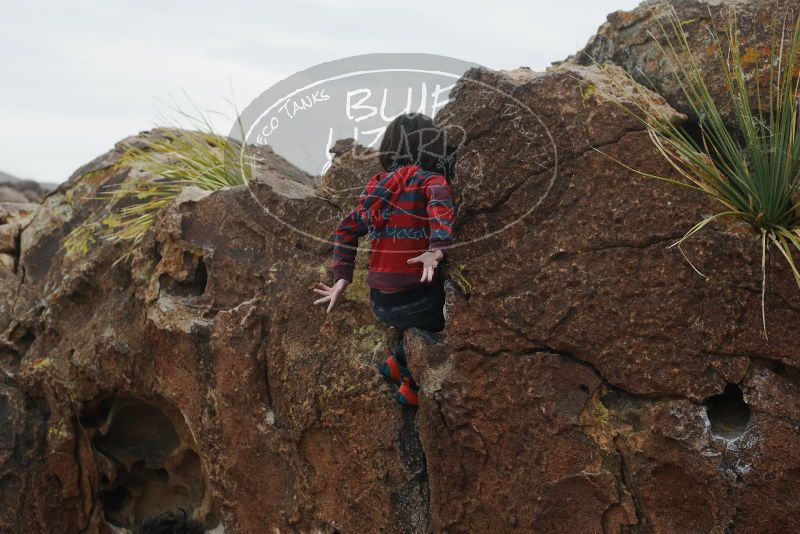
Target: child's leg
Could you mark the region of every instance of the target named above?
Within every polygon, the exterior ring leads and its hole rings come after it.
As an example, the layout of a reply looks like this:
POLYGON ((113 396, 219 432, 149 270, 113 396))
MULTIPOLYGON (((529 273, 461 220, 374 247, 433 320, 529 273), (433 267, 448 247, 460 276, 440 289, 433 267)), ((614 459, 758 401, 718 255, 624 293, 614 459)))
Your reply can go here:
POLYGON ((414 383, 413 379, 408 379, 403 381, 403 382, 395 393, 395 399, 397 403, 406 406, 418 406, 418 397, 419 387, 414 383))
POLYGON ((402 367, 407 368, 407 362, 404 350, 402 338, 392 347, 391 351, 392 355, 397 363, 402 367))
POLYGON ((419 298, 409 303, 390 305, 385 300, 384 296, 377 295, 373 289, 370 294, 370 303, 378 321, 384 325, 391 325, 387 333, 386 345, 391 353, 379 367, 379 373, 400 386, 395 394, 395 399, 399 404, 415 406, 418 404, 418 393, 419 389, 407 367, 407 360, 403 345, 403 330, 412 326, 430 332, 440 332, 444 326, 443 308, 445 303, 443 287, 433 287, 430 291, 422 292, 419 298))
POLYGON ((417 313, 410 322, 410 325, 424 331, 435 333, 441 332, 444 328, 445 324, 444 312, 445 298, 444 289, 439 287, 432 287, 430 292, 425 299, 425 305, 416 311, 417 313))
MULTIPOLYGON (((409 325, 431 333, 441 332, 444 328, 445 324, 444 311, 445 297, 443 288, 434 288, 425 299, 425 305, 417 309, 415 316, 410 318, 409 325)), ((395 395, 395 401, 404 406, 417 406, 419 387, 409 372, 408 377, 404 379, 395 395)), ((406 358, 401 339, 399 343, 394 350, 396 361, 402 361, 406 367, 406 358)))
POLYGON ((379 365, 379 370, 380 374, 397 384, 401 384, 404 378, 410 378, 411 374, 407 367, 407 363, 403 346, 403 330, 398 328, 387 328, 385 340, 387 351, 387 357, 385 361, 379 365))
POLYGON ((386 331, 386 337, 385 337, 387 346, 393 355, 402 357, 403 365, 405 365, 405 359, 402 345, 403 341, 403 333, 404 329, 396 327, 389 327, 386 331))
POLYGON ((418 406, 418 394, 419 388, 407 367, 407 362, 403 344, 403 329, 393 329, 397 331, 395 337, 387 338, 387 342, 392 343, 391 354, 385 363, 381 365, 380 373, 400 385, 394 396, 396 402, 404 406, 418 406))
POLYGON ((403 344, 402 330, 399 337, 396 341, 392 349, 392 356, 399 367, 400 371, 401 379, 398 390, 394 394, 395 401, 399 404, 405 406, 418 406, 418 396, 419 388, 407 366, 407 362, 403 344))

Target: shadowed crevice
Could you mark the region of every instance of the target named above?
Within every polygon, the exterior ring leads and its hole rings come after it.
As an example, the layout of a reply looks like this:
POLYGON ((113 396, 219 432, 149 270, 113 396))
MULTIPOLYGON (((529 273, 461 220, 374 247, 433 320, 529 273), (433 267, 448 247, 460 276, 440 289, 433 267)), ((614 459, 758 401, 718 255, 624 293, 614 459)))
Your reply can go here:
POLYGON ((138 399, 107 397, 86 404, 80 416, 81 425, 93 433, 92 442, 101 470, 99 499, 105 521, 117 527, 131 528, 141 523, 143 519, 164 513, 185 510, 187 514, 212 526, 219 520, 210 509, 207 493, 208 484, 200 458, 194 444, 187 442, 187 429, 178 429, 177 417, 169 417, 170 410, 138 399))
POLYGON ((183 262, 185 270, 188 274, 184 280, 176 280, 166 273, 162 273, 159 279, 159 284, 168 294, 176 297, 187 298, 202 296, 205 292, 208 281, 208 272, 207 267, 202 256, 195 256, 187 251, 183 253, 183 262))
POLYGON ((407 473, 411 474, 407 482, 391 494, 391 502, 396 514, 400 520, 396 531, 405 534, 427 534, 432 532, 429 488, 426 456, 421 443, 415 420, 415 409, 406 407, 402 411, 402 426, 400 430, 399 452, 407 473))

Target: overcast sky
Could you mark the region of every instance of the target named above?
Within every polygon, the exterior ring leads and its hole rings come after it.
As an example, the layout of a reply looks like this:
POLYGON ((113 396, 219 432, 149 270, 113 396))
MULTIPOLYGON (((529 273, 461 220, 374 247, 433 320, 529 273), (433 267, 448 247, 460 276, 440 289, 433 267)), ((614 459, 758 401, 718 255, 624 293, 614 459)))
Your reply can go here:
MULTIPOLYGON (((157 125, 160 116, 174 117, 173 102, 186 108, 188 95, 201 109, 225 112, 230 119, 232 109, 226 100, 234 100, 240 109, 273 84, 295 72, 325 61, 372 52, 429 52, 454 57, 502 70, 525 65, 538 71, 580 49, 611 11, 634 8, 638 0, 568 0, 416 1, 296 0, 292 1, 194 0, 38 0, 20 1, 4 0, 0 20, 0 171, 48 182, 62 182, 77 168, 113 146, 120 138, 157 125)), ((227 132, 231 122, 220 116, 217 122, 220 131, 227 132)))

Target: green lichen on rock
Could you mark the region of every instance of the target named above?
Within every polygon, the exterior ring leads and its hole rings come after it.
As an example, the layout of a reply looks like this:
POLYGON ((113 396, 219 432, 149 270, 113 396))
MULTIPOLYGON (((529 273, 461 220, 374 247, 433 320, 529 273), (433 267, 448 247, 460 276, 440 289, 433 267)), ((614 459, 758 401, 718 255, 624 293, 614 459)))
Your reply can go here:
POLYGON ((151 278, 158 264, 158 260, 154 256, 149 256, 136 271, 136 278, 140 283, 144 283, 148 282, 151 278))
POLYGON ((369 324, 360 327, 357 331, 356 343, 356 347, 360 353, 371 352, 379 343, 383 342, 384 338, 383 332, 381 328, 374 324, 369 324))
POLYGON ((89 250, 91 245, 97 241, 97 232, 100 224, 96 222, 86 222, 73 228, 66 237, 63 242, 63 247, 68 258, 79 258, 85 255, 89 250))
POLYGON ((38 371, 43 369, 47 367, 51 364, 51 359, 48 357, 43 357, 45 358, 40 358, 34 361, 33 364, 33 368, 38 371))
POLYGON ((67 426, 66 421, 62 417, 48 424, 47 437, 51 450, 55 450, 57 445, 62 442, 65 441, 71 437, 71 433, 67 426))
POLYGON ((587 102, 596 91, 597 89, 596 85, 592 83, 583 83, 580 89, 581 102, 585 105, 587 102))
POLYGON ((463 294, 468 295, 471 293, 472 285, 468 279, 465 272, 466 268, 465 264, 461 263, 454 266, 450 270, 450 277, 456 284, 463 294))
POLYGON ((608 424, 609 418, 609 412, 607 408, 599 398, 595 398, 593 402, 593 406, 594 414, 597 419, 602 426, 608 424))
POLYGON ((349 300, 367 305, 369 305, 369 296, 370 290, 366 280, 368 272, 369 254, 368 248, 364 247, 360 247, 356 257, 356 267, 353 276, 353 280, 347 290, 346 295, 349 300))

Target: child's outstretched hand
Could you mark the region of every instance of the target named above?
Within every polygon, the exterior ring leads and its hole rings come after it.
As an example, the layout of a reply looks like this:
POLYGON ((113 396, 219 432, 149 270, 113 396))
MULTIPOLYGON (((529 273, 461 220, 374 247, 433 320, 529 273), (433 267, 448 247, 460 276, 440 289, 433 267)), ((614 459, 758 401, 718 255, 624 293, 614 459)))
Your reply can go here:
POLYGON ((325 296, 313 302, 315 305, 329 302, 326 312, 327 314, 334 308, 337 303, 339 298, 348 286, 350 282, 344 279, 338 279, 331 288, 323 283, 318 283, 317 287, 313 289, 317 293, 325 296))
POLYGON ((423 263, 423 272, 420 282, 430 282, 433 280, 435 269, 438 265, 439 261, 443 258, 444 254, 441 250, 437 250, 433 251, 428 251, 416 257, 408 259, 407 264, 419 263, 423 263))

